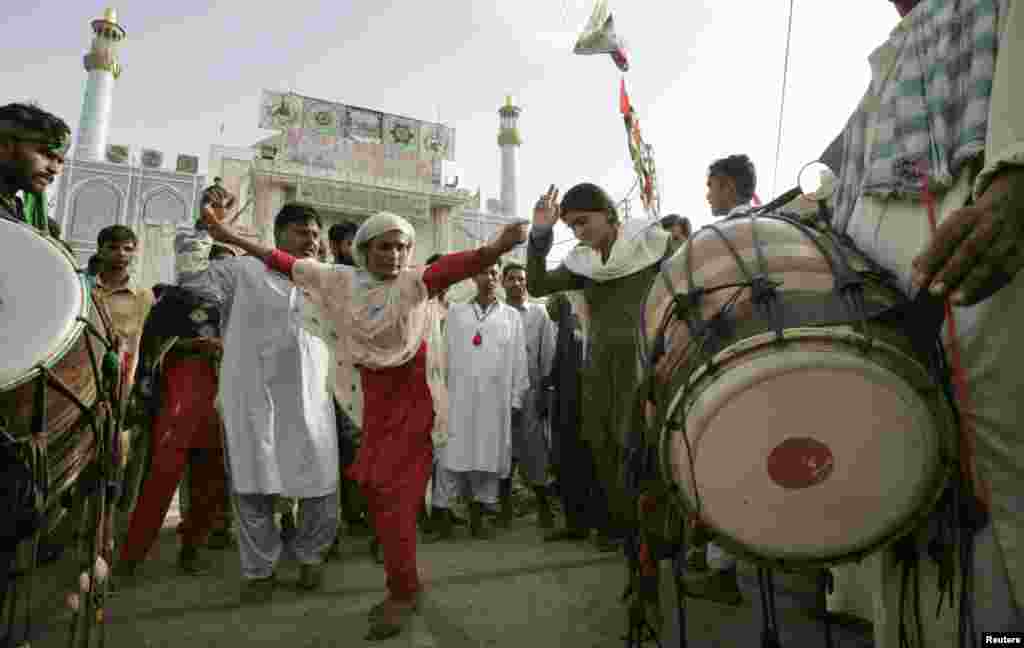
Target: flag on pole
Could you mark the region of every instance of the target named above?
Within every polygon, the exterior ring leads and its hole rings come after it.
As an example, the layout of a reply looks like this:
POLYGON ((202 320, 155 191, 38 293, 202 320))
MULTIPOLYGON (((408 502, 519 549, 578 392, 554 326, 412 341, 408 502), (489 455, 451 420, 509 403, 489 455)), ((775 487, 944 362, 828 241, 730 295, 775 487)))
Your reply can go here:
POLYGON ((658 217, 660 211, 652 147, 643 140, 640 129, 639 120, 631 104, 623 78, 620 82, 619 108, 623 116, 630 156, 641 187, 641 198, 645 208, 651 216, 658 217))
POLYGON ((620 113, 625 116, 630 114, 632 112, 632 108, 629 99, 625 85, 624 76, 620 81, 620 113))

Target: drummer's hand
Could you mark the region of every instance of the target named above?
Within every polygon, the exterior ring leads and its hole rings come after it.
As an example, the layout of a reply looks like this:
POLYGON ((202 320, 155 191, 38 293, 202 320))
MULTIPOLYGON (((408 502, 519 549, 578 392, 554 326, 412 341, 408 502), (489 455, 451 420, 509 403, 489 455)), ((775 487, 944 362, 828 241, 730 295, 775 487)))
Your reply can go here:
POLYGON ((534 225, 545 226, 550 227, 555 225, 559 218, 559 202, 558 204, 559 190, 552 184, 546 193, 542 195, 535 204, 532 221, 534 225))
POLYGON ((217 241, 229 243, 233 242, 235 238, 235 232, 230 226, 227 218, 227 209, 224 207, 215 203, 205 203, 201 209, 201 216, 203 221, 206 225, 211 236, 217 241))
POLYGON ((939 226, 931 243, 913 262, 913 280, 915 287, 929 286, 933 295, 950 298, 954 305, 969 306, 982 301, 1013 280, 1024 265, 1024 168, 1015 167, 999 174, 974 205, 956 210, 939 226))

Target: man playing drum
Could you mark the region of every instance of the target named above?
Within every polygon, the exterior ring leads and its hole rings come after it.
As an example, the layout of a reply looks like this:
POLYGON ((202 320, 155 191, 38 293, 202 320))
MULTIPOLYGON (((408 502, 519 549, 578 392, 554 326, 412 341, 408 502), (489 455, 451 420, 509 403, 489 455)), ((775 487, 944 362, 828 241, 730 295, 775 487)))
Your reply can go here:
POLYGON ((49 232, 46 208, 45 191, 62 171, 70 139, 70 129, 64 121, 34 105, 13 103, 0 107, 0 217, 31 225, 44 234, 49 232))
MULTIPOLYGON (((897 275, 910 295, 922 289, 952 301, 952 321, 947 310, 946 339, 963 419, 961 461, 987 519, 974 539, 975 551, 969 570, 974 588, 973 610, 976 632, 1021 631, 1024 600, 1024 438, 1020 426, 1024 416, 1024 339, 1019 332, 1024 319, 1024 278, 1017 275, 1024 264, 1024 124, 1020 62, 1024 59, 1024 6, 1007 0, 964 3, 947 0, 896 0, 901 19, 885 43, 870 55, 872 84, 842 133, 842 162, 835 202, 834 226, 848 233, 860 248, 897 275)), ((833 607, 874 619, 876 646, 887 648, 899 645, 900 580, 894 551, 874 554, 861 564, 837 569, 833 607)), ((934 613, 939 598, 938 569, 927 553, 930 536, 922 531, 918 536, 922 646, 956 646, 957 614, 946 611, 937 620, 934 613)))

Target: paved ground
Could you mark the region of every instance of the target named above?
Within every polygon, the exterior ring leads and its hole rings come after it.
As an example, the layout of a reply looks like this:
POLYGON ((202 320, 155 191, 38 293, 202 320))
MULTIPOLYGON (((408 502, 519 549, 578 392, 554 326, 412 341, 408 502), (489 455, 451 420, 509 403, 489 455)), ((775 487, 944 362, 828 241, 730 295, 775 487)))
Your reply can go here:
MULTIPOLYGON (((600 553, 588 543, 542 544, 532 516, 520 518, 494 541, 471 541, 463 528, 456 541, 420 547, 421 568, 429 587, 424 609, 403 636, 376 644, 382 648, 549 647, 611 648, 624 646, 625 616, 618 599, 626 576, 622 557, 600 553)), ((110 648, 156 648, 185 646, 225 648, 236 645, 299 648, 371 645, 364 641, 367 610, 384 596, 383 569, 369 560, 366 538, 345 538, 343 558, 328 565, 323 593, 300 593, 294 586, 298 568, 285 564, 280 573, 283 583, 268 606, 238 606, 239 569, 235 550, 206 553, 217 561, 214 572, 201 578, 182 576, 174 568, 176 518, 172 512, 153 558, 144 566, 138 587, 120 593, 109 603, 106 644, 110 648)), ((735 608, 689 599, 689 647, 760 646, 759 596, 751 574, 744 573, 745 605, 735 608)), ((781 583, 779 621, 785 647, 825 646, 823 626, 806 612, 815 604, 810 585, 794 582, 781 583)), ((66 648, 67 611, 50 611, 32 648, 66 648)), ((839 631, 841 648, 869 648, 870 641, 850 631, 839 631)), ((674 613, 661 645, 679 646, 674 613)), ((675 604, 671 588, 666 587, 667 608, 675 604)))

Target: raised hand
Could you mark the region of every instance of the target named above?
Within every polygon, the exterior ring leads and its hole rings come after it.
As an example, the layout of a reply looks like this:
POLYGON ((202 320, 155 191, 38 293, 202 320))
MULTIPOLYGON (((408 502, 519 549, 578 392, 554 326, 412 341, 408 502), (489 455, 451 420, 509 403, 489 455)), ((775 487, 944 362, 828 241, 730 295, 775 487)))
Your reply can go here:
POLYGON ((559 196, 559 190, 552 184, 546 193, 541 196, 535 204, 532 221, 534 225, 550 227, 555 225, 559 219, 560 213, 558 200, 559 196))
POLYGON ((201 217, 211 236, 217 241, 229 243, 233 242, 235 238, 235 233, 226 221, 227 209, 223 206, 216 203, 209 202, 202 205, 201 212, 201 217))
POLYGON ((526 241, 528 232, 529 223, 526 220, 506 225, 502 228, 494 242, 495 248, 502 254, 507 252, 526 241))

